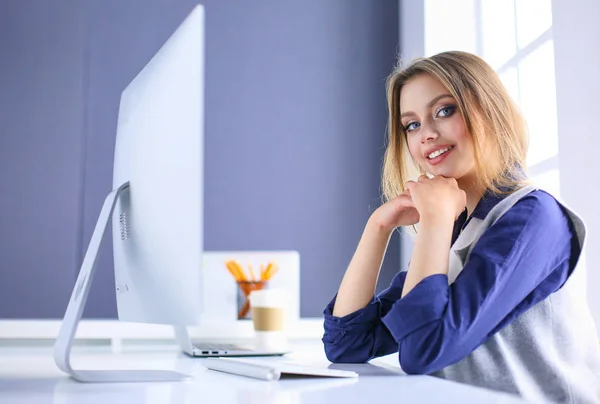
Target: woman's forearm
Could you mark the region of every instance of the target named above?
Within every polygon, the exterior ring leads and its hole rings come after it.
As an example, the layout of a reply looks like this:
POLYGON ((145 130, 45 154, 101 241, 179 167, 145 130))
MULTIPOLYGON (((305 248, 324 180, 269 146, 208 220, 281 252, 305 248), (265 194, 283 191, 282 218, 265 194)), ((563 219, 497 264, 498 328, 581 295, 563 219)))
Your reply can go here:
POLYGON ((454 221, 452 218, 444 218, 422 218, 420 223, 417 237, 415 242, 411 259, 402 294, 403 297, 411 291, 420 281, 429 276, 436 274, 448 274, 449 259, 454 221))
POLYGON ((370 302, 374 295, 380 269, 391 234, 391 230, 385 229, 380 226, 372 220, 369 220, 364 230, 360 241, 353 257, 347 269, 340 286, 332 313, 334 316, 341 317, 354 312, 364 307, 370 302))

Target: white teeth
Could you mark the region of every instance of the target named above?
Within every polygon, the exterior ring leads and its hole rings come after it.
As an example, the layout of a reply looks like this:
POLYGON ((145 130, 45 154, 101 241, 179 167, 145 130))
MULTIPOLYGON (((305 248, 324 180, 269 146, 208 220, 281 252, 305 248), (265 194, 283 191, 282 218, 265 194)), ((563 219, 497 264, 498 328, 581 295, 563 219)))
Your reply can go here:
POLYGON ((428 157, 430 159, 432 159, 448 151, 453 147, 451 145, 450 147, 443 149, 441 149, 431 153, 428 157))

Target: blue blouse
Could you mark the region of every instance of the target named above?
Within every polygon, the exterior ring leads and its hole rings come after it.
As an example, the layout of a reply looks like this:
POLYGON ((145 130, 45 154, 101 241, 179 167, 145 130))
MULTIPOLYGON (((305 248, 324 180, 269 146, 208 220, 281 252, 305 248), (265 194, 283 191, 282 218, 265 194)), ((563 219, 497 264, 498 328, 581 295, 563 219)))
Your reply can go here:
MULTIPOLYGON (((436 274, 424 278, 405 297, 401 297, 407 270, 397 274, 387 289, 375 296, 367 306, 343 317, 332 316, 335 298, 324 309, 324 334, 322 339, 327 357, 331 362, 366 362, 377 357, 398 352, 400 365, 408 374, 426 374, 434 372, 461 360, 512 320, 562 286, 572 270, 580 251, 570 219, 552 196, 538 189, 521 199, 481 236, 471 252, 468 262, 453 283, 449 286, 447 275, 436 274)), ((452 244, 472 217, 483 219, 503 197, 488 192, 480 201, 468 221, 466 210, 454 224, 452 244)))

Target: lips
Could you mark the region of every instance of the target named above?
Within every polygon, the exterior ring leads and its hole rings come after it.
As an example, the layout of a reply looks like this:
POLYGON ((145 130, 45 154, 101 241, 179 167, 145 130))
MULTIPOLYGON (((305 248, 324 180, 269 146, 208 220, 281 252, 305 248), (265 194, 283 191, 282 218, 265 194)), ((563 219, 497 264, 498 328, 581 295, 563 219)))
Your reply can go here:
POLYGON ((454 151, 454 147, 452 146, 448 146, 450 147, 441 147, 443 148, 438 147, 429 152, 426 156, 427 162, 431 165, 436 165, 440 163, 444 160, 454 151), (440 154, 436 154, 435 158, 429 158, 428 156, 432 153, 433 153, 440 150, 448 150, 440 154))
POLYGON ((448 145, 438 145, 431 147, 424 152, 423 156, 428 159, 429 155, 434 152, 441 150, 446 149, 450 147, 454 147, 454 145, 446 144, 448 145))

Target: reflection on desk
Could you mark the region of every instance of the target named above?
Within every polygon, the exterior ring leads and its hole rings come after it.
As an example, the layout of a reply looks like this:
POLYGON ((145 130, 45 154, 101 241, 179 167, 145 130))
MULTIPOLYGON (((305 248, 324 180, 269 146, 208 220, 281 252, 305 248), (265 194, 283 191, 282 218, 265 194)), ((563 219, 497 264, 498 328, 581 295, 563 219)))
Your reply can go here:
POLYGON ((223 403, 266 404, 335 403, 390 402, 390 397, 395 397, 401 402, 521 403, 516 397, 426 376, 407 376, 394 364, 395 358, 391 357, 378 359, 369 364, 330 364, 325 358, 321 346, 316 340, 308 344, 299 344, 292 355, 270 360, 292 361, 293 363, 355 371, 359 374, 359 378, 339 379, 307 377, 297 377, 271 382, 208 370, 202 365, 202 359, 189 357, 181 353, 173 346, 128 348, 119 353, 111 353, 109 347, 79 347, 74 350, 73 365, 80 368, 101 369, 169 369, 193 375, 193 380, 189 382, 172 383, 82 384, 70 379, 54 365, 51 347, 35 348, 0 348, 0 403, 20 403, 35 404, 52 402, 56 404, 87 403, 110 404, 125 403, 223 403))

